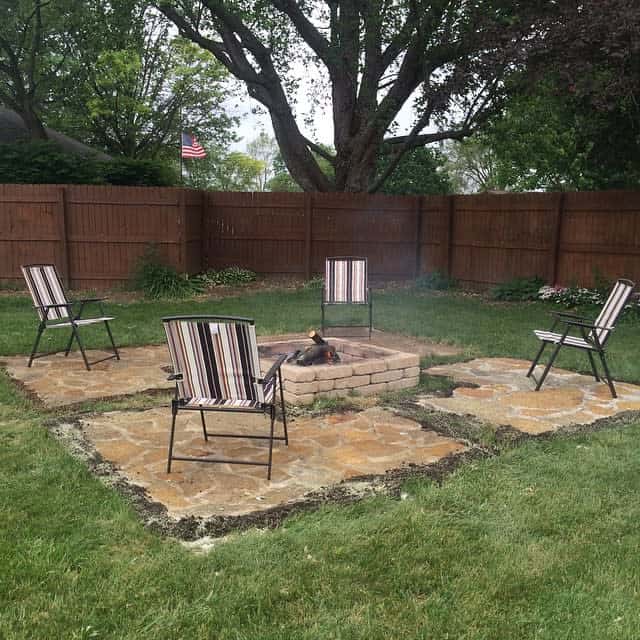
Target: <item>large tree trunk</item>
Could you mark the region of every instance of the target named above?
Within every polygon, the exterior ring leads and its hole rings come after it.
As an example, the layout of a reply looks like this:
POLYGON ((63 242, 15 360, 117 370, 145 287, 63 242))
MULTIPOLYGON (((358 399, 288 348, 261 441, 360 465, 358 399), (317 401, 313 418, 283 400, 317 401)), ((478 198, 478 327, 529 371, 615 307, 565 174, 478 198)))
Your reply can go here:
POLYGON ((48 138, 45 128, 41 120, 34 110, 32 106, 26 103, 19 112, 29 133, 30 140, 47 140, 48 138))

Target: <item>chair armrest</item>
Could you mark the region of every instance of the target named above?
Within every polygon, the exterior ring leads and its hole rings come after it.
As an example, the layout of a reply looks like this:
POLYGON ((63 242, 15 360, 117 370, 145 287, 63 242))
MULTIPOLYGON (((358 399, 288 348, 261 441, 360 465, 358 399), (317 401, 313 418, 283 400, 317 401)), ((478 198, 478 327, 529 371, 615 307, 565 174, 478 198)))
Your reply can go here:
POLYGON ((566 324, 579 327, 591 329, 596 329, 609 331, 613 331, 616 329, 613 327, 608 327, 600 325, 595 325, 594 323, 577 320, 565 320, 566 324))
POLYGON ((172 380, 178 381, 183 379, 183 374, 178 372, 179 373, 174 373, 170 374, 167 378, 168 381, 174 381, 172 380))
POLYGON ((263 378, 255 380, 258 382, 265 384, 270 381, 273 376, 277 373, 281 366, 284 362, 289 356, 289 354, 283 354, 277 359, 263 378))
POLYGON ((94 303, 101 302, 107 300, 107 298, 105 297, 100 297, 98 298, 89 298, 74 300, 70 301, 70 304, 76 304, 81 303, 79 304, 94 303))
POLYGON ((586 321, 586 318, 583 317, 573 313, 565 312, 553 311, 555 312, 551 312, 551 315, 561 320, 564 318, 570 318, 578 320, 586 321))
POLYGON ((34 307, 37 309, 46 309, 59 308, 66 307, 66 308, 70 307, 72 303, 68 301, 68 303, 55 304, 37 305, 34 307))

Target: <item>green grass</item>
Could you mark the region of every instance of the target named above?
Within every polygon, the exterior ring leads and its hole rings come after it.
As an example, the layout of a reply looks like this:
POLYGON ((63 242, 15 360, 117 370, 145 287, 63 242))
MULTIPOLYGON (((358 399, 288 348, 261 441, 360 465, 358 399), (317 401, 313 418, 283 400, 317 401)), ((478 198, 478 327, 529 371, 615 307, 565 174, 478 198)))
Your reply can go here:
MULTIPOLYGON (((467 356, 505 356, 529 359, 533 357, 539 344, 532 333, 533 329, 550 327, 552 307, 545 303, 494 303, 481 298, 455 294, 422 294, 409 290, 374 292, 374 327, 388 331, 422 337, 463 347, 467 356)), ((125 346, 164 343, 164 335, 160 319, 168 315, 210 314, 247 316, 255 319, 258 333, 264 335, 305 331, 320 326, 319 291, 300 289, 275 291, 218 299, 201 298, 177 301, 142 301, 125 304, 108 304, 106 311, 116 317, 113 327, 118 344, 125 346)), ((37 324, 30 299, 24 296, 0 297, 0 315, 3 319, 3 330, 0 334, 0 355, 28 353, 32 345, 37 324)), ((622 321, 608 343, 612 373, 615 379, 640 382, 640 360, 637 356, 637 345, 640 338, 640 322, 622 321)), ((576 350, 563 349, 558 359, 558 366, 588 373, 588 362, 584 353, 576 350)), ((326 316, 332 322, 359 320, 366 323, 367 308, 351 309, 332 307, 326 316)), ((82 331, 88 345, 108 346, 102 327, 89 327, 82 331)), ((48 338, 43 348, 61 347, 64 342, 63 336, 54 331, 44 332, 48 338)))
MULTIPOLYGON (((488 639, 635 639, 640 625, 637 586, 640 582, 640 504, 636 498, 640 475, 640 423, 578 436, 533 441, 503 451, 502 455, 463 466, 440 487, 426 480, 413 480, 404 485, 405 500, 378 497, 345 507, 330 506, 289 519, 276 531, 236 534, 201 557, 144 529, 124 498, 104 486, 43 429, 44 416, 0 373, 0 638, 144 638, 295 639, 407 638, 483 640, 488 639)), ((376 296, 376 327, 455 342, 472 354, 528 356, 535 345, 526 334, 547 316, 543 305, 491 305, 459 296, 413 296, 409 293, 383 293, 376 296)), ((261 333, 287 332, 314 325, 319 315, 314 296, 304 291, 193 303, 136 303, 115 307, 117 339, 131 345, 163 340, 157 317, 171 313, 234 313, 254 316, 261 333)), ((0 298, 1 353, 24 353, 32 345, 19 334, 35 327, 29 303, 19 298, 0 298)), ((640 378, 632 352, 638 342, 639 327, 628 324, 612 340, 612 364, 618 378, 622 368, 629 379, 640 378)))

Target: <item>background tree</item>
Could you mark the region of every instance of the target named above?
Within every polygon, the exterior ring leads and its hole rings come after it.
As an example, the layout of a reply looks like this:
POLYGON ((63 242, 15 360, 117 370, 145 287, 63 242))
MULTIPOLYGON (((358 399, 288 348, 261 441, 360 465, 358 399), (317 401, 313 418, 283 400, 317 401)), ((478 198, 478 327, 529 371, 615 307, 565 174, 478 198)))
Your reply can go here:
POLYGON ((215 147, 207 150, 207 157, 203 159, 195 159, 187 162, 185 184, 194 188, 222 191, 259 191, 264 169, 264 162, 239 151, 233 151, 229 152, 223 149, 215 147))
MULTIPOLYGON (((438 151, 422 147, 424 148, 416 148, 405 154, 393 173, 386 179, 380 190, 382 193, 398 195, 445 194, 452 192, 453 188, 445 166, 445 159, 438 151)), ((389 161, 388 156, 382 155, 379 161, 378 169, 383 174, 389 161)))
POLYGON ((278 148, 277 143, 274 138, 262 131, 255 139, 248 143, 247 148, 247 154, 251 157, 263 163, 263 170, 258 181, 258 191, 267 191, 269 182, 275 173, 274 168, 274 161, 278 153, 278 148))
POLYGON ((471 137, 459 142, 452 142, 444 147, 443 153, 446 158, 445 167, 454 193, 474 193, 493 190, 497 191, 508 190, 514 179, 513 172, 508 171, 505 163, 500 163, 493 146, 493 140, 489 140, 487 135, 477 133, 471 137))
POLYGON ((20 114, 30 134, 31 139, 47 139, 42 116, 46 103, 53 92, 59 92, 70 78, 67 66, 73 50, 73 38, 65 37, 65 33, 73 32, 78 24, 78 15, 71 0, 0 0, 0 102, 20 114))
POLYGON ((212 53, 236 77, 245 83, 250 96, 262 104, 269 112, 280 150, 291 176, 306 190, 374 191, 380 188, 402 157, 410 149, 447 138, 459 139, 469 135, 498 95, 503 74, 523 62, 538 37, 545 32, 541 21, 553 17, 555 1, 482 0, 472 3, 417 0, 328 0, 312 3, 284 0, 261 1, 195 0, 160 0, 157 7, 179 27, 181 33, 212 53), (293 61, 306 65, 305 75, 319 78, 321 88, 331 95, 335 154, 329 154, 303 135, 296 120, 294 97, 301 78, 293 61), (417 116, 409 135, 387 137, 402 107, 417 97, 417 116), (377 161, 383 144, 392 144, 394 149, 384 173, 376 177, 377 161), (323 172, 314 154, 324 157, 334 168, 333 177, 323 172), (436 119, 442 130, 432 133, 424 131, 436 119))
POLYGON ((233 139, 232 128, 236 121, 225 113, 223 102, 228 95, 227 72, 212 55, 186 40, 172 36, 169 22, 155 11, 147 9, 143 3, 126 0, 94 0, 91 9, 92 27, 86 20, 83 35, 78 38, 79 61, 77 73, 83 80, 74 95, 60 104, 56 112, 56 128, 65 131, 71 126, 70 135, 80 136, 112 154, 135 158, 167 158, 177 161, 181 130, 192 132, 208 145, 225 146, 233 139), (108 42, 91 36, 107 25, 107 33, 117 32, 108 42))

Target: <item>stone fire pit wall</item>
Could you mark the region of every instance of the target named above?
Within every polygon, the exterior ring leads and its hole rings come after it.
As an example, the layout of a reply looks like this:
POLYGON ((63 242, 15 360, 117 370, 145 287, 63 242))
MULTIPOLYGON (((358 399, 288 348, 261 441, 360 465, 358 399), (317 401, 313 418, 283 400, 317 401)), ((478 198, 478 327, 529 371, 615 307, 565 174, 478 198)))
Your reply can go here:
MULTIPOLYGON (((417 385, 419 378, 419 355, 412 354, 331 337, 328 342, 334 345, 341 359, 341 363, 304 366, 285 363, 282 367, 285 402, 298 405, 311 403, 319 396, 330 397, 347 396, 352 390, 361 395, 376 395, 385 391, 409 388, 417 385)), ((260 351, 269 351, 269 357, 262 357, 263 362, 268 362, 273 353, 286 353, 306 347, 309 342, 284 343, 265 343, 260 346, 260 351)))

